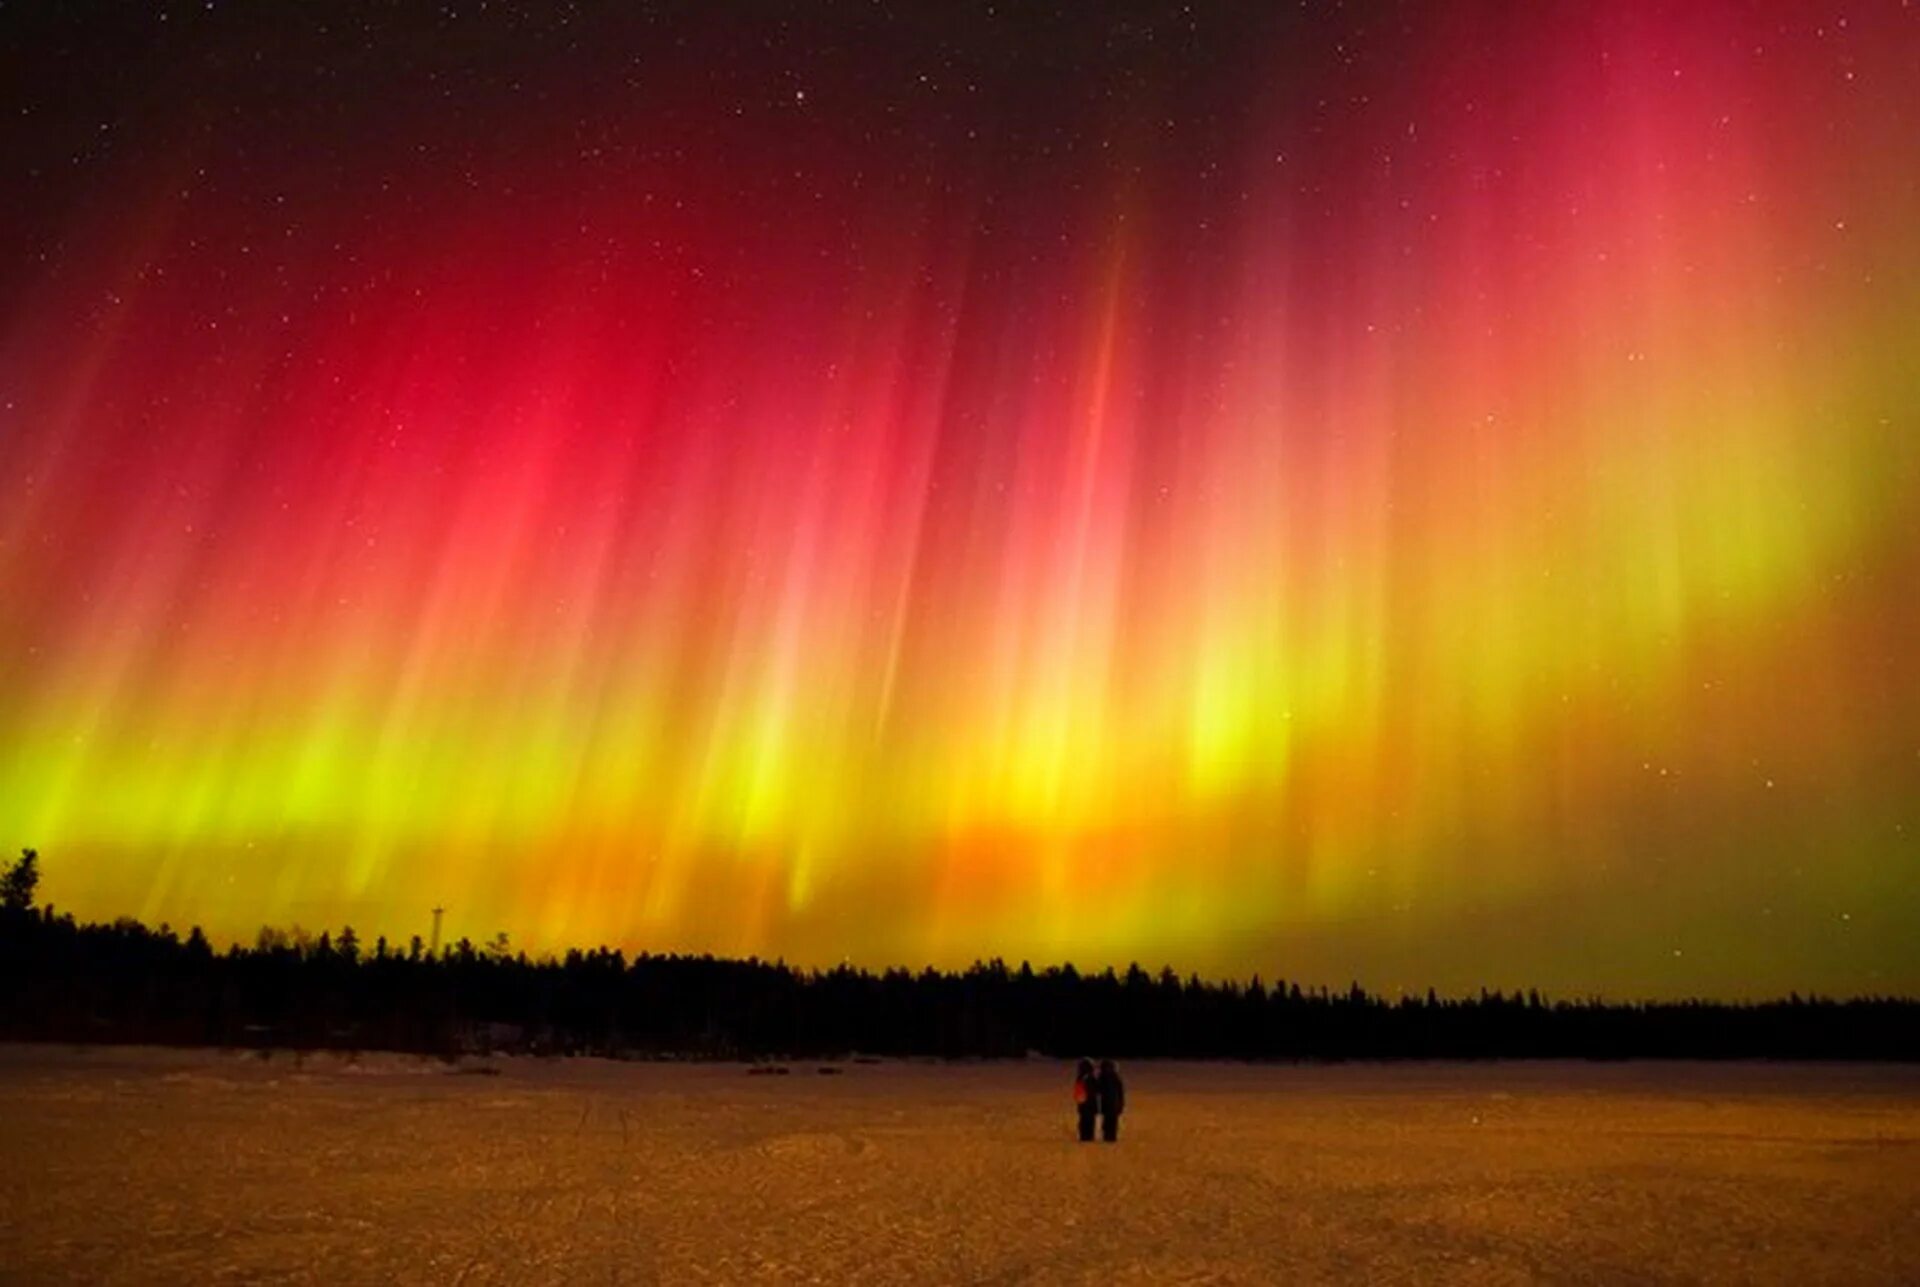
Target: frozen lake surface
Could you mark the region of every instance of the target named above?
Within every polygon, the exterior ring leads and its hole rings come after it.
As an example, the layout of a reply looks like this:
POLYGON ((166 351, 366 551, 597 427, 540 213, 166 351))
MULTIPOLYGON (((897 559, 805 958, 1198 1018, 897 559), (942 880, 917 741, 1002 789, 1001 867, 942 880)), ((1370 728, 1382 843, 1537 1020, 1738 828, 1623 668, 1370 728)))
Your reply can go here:
POLYGON ((788 1077, 748 1076, 742 1066, 500 1060, 488 1076, 395 1056, 259 1058, 221 1052, 0 1047, 0 1282, 601 1283, 791 1281, 902 1283, 1639 1282, 1920 1283, 1920 1068, 1779 1065, 1585 1064, 1250 1066, 1125 1062, 1130 1105, 1119 1145, 1079 1145, 1072 1136, 1067 1064, 841 1064, 839 1077, 799 1062, 788 1077))

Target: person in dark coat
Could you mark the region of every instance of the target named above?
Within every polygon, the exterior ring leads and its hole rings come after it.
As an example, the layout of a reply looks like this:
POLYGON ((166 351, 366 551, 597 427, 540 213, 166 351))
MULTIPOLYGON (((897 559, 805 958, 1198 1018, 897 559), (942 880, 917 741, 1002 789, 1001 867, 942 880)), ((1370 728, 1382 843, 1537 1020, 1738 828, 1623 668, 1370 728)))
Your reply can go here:
POLYGON ((1096 1089, 1102 1128, 1102 1139, 1106 1142, 1116 1142, 1120 1116, 1124 1109, 1125 1101, 1124 1085, 1112 1060, 1108 1059, 1101 1061, 1096 1080, 1096 1089))
POLYGON ((1091 1059, 1080 1059, 1073 1084, 1073 1097, 1077 1113, 1079 1138, 1081 1142, 1091 1142, 1094 1137, 1094 1123, 1100 1107, 1098 1078, 1091 1059))

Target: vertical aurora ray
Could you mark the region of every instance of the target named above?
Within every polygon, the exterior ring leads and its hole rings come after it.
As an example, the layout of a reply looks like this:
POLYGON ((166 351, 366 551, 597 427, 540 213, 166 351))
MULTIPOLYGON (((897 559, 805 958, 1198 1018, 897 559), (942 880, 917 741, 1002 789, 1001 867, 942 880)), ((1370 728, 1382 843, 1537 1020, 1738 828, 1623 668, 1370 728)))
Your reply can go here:
POLYGON ((1691 4, 1514 13, 1439 5, 1375 30, 1222 17, 1189 56, 1079 51, 1085 79, 1050 99, 987 37, 945 32, 957 104, 908 106, 853 52, 796 94, 792 68, 738 60, 725 29, 692 26, 676 63, 624 84, 598 62, 572 95, 535 59, 539 109, 506 95, 494 45, 440 53, 493 87, 457 122, 418 102, 378 126, 340 106, 270 159, 216 107, 152 116, 141 147, 22 217, 0 341, 0 822, 50 857, 49 893, 84 914, 201 920, 229 935, 290 918, 404 936, 442 899, 458 932, 868 962, 1067 956, 1411 985, 1495 983, 1643 992, 1920 989, 1914 845, 1920 828, 1920 423, 1920 21, 1892 4, 1833 20, 1782 7, 1691 4), (681 70, 728 49, 715 84, 681 70))

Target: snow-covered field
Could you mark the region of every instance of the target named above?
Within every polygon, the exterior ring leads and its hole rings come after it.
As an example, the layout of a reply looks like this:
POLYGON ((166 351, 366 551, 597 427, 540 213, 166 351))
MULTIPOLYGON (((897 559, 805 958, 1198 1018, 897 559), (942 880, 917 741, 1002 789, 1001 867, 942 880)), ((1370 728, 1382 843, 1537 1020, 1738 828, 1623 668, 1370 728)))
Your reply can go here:
POLYGON ((234 1281, 495 1283, 864 1282, 1920 1282, 1920 1068, 1543 1064, 1289 1067, 1132 1063, 1122 1142, 1081 1146, 1072 1137, 1065 1065, 845 1064, 839 1077, 796 1063, 788 1076, 747 1076, 741 1066, 499 1060, 487 1076, 391 1056, 262 1060, 229 1053, 0 1047, 0 1281, 148 1283, 234 1281))

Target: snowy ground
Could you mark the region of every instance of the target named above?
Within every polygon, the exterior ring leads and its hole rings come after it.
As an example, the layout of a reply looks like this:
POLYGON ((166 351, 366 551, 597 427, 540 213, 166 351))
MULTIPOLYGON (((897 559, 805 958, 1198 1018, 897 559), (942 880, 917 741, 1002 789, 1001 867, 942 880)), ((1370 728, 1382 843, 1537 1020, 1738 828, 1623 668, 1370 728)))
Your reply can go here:
POLYGON ((1549 1064, 1287 1067, 1131 1063, 1128 1117, 1118 1146, 1080 1145, 1071 1138, 1064 1065, 847 1064, 837 1077, 797 1063, 788 1077, 747 1076, 741 1066, 499 1060, 497 1075, 471 1075, 392 1056, 269 1061, 226 1053, 0 1047, 0 1281, 158 1283, 211 1281, 521 1283, 808 1281, 859 1282, 1920 1282, 1920 1068, 1549 1064))

